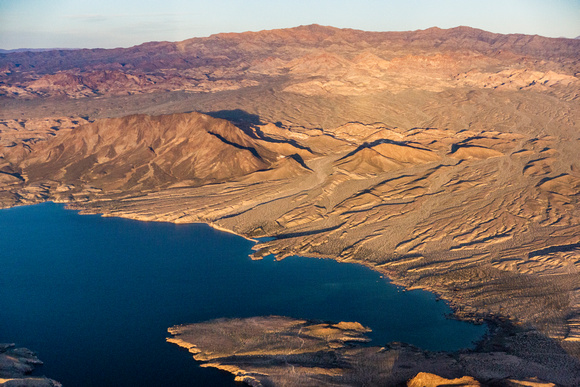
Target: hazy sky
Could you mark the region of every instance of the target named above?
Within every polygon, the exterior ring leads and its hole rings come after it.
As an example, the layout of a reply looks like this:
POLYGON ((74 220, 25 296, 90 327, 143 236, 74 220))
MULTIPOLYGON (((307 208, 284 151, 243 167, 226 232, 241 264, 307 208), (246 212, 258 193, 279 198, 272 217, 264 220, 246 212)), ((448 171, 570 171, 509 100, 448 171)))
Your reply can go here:
POLYGON ((149 41, 175 41, 222 32, 238 32, 291 27, 313 23, 375 31, 398 31, 423 29, 435 26, 446 28, 465 25, 499 33, 515 33, 536 34, 553 37, 575 37, 580 35, 580 0, 353 0, 247 0, 241 1, 225 0, 0 0, 0 48, 95 47, 126 47, 149 41))

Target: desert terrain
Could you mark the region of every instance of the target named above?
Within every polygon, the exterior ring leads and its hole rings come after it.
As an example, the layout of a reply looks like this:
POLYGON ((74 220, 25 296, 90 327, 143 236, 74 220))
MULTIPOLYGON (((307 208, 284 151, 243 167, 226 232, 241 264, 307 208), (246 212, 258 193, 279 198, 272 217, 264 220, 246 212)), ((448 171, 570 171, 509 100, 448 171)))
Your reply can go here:
POLYGON ((270 316, 241 319, 224 319, 170 328, 168 341, 187 349, 205 367, 214 367, 233 373, 238 381, 254 386, 286 385, 295 386, 406 386, 410 387, 443 386, 519 386, 552 387, 557 384, 541 380, 551 380, 559 385, 574 385, 578 380, 574 361, 564 362, 565 355, 556 343, 532 331, 525 331, 504 326, 494 326, 498 331, 482 340, 476 349, 451 353, 426 351, 404 343, 390 343, 382 347, 363 345, 370 340, 365 336, 370 330, 358 323, 348 322, 332 323, 320 321, 299 320, 280 316, 270 316))
MULTIPOLYGON (((571 379, 551 379, 548 373, 543 381, 572 386, 580 381, 580 105, 580 40, 521 35, 501 35, 465 27, 404 32, 366 32, 313 25, 289 29, 237 34, 221 34, 178 42, 156 42, 125 49, 0 53, 0 207, 52 201, 63 202, 84 212, 149 221, 202 222, 248 237, 272 237, 256 246, 255 259, 272 254, 278 259, 293 255, 327 258, 366 265, 405 287, 432 290, 450 303, 458 318, 479 321, 503 321, 543 339, 529 340, 531 349, 547 341, 563 352, 548 351, 556 369, 566 369, 571 379)), ((468 367, 455 377, 470 376, 485 384, 490 381, 468 367)), ((503 351, 510 356, 527 344, 524 338, 503 351)), ((489 348, 468 356, 488 356, 489 348)))

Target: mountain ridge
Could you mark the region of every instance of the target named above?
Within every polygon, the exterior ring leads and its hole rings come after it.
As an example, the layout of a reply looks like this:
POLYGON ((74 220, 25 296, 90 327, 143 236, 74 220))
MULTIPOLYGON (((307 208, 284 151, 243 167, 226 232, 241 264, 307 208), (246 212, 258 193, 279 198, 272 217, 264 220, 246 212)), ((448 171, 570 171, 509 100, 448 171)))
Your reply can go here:
POLYGON ((576 58, 580 48, 580 41, 521 35, 504 35, 463 27, 445 30, 433 29, 405 32, 373 32, 312 25, 294 28, 231 34, 221 34, 175 42, 151 42, 125 49, 69 50, 0 54, 0 99, 28 100, 49 97, 80 99, 91 97, 178 92, 198 94, 232 90, 245 90, 258 86, 273 89, 280 87, 283 92, 312 96, 323 95, 363 95, 386 91, 397 93, 409 89, 422 89, 433 93, 464 86, 480 88, 497 87, 517 89, 528 88, 541 89, 551 93, 568 94, 576 89, 568 86, 579 81, 580 67, 576 58))
MULTIPOLYGON (((517 44, 524 54, 526 46, 534 44, 560 43, 548 48, 543 47, 542 50, 553 51, 553 55, 575 55, 580 48, 580 44, 576 39, 562 38, 550 38, 537 35, 513 34, 499 34, 464 26, 447 29, 432 27, 428 29, 411 31, 372 32, 353 29, 344 29, 314 24, 285 29, 265 30, 257 32, 227 33, 214 34, 207 37, 197 37, 175 42, 164 41, 143 43, 132 47, 108 49, 97 48, 91 49, 61 49, 37 52, 29 51, 9 53, 0 53, 0 68, 4 68, 14 62, 18 61, 19 70, 34 68, 38 71, 43 68, 43 62, 49 62, 44 64, 46 71, 53 71, 58 65, 60 70, 78 67, 81 63, 73 61, 68 65, 66 61, 79 56, 90 64, 102 60, 104 54, 108 63, 128 61, 134 54, 145 53, 152 54, 160 50, 165 54, 176 54, 183 53, 183 48, 198 43, 215 43, 221 41, 231 44, 249 37, 262 43, 267 43, 262 38, 278 36, 295 39, 304 38, 302 42, 319 43, 325 39, 335 36, 348 38, 354 42, 370 40, 375 44, 381 41, 395 40, 410 43, 420 40, 426 42, 425 47, 430 44, 426 39, 444 39, 441 44, 458 37, 483 43, 490 46, 485 50, 497 49, 510 44, 517 44), (49 60, 57 60, 56 64, 51 65, 49 60)), ((477 50, 482 48, 472 46, 471 49, 477 50)), ((530 54, 535 53, 532 47, 530 54)))

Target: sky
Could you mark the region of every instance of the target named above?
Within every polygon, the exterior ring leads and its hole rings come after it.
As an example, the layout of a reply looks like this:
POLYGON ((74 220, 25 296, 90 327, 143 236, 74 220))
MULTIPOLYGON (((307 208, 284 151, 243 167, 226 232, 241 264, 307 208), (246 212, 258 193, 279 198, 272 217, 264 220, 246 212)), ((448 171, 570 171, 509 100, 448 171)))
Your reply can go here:
POLYGON ((498 33, 519 33, 572 38, 580 36, 580 0, 332 0, 242 0, 50 0, 0 0, 0 49, 31 48, 102 48, 127 47, 150 41, 179 41, 194 37, 202 37, 221 32, 238 32, 293 27, 301 25, 316 24, 373 31, 407 31, 433 27, 448 28, 464 25, 498 33))

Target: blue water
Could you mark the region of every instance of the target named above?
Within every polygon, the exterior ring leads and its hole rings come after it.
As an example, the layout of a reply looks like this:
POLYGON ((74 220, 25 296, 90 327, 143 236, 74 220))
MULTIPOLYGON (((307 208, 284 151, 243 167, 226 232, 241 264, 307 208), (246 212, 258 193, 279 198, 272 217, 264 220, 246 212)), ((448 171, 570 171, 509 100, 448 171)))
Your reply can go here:
POLYGON ((437 302, 432 294, 424 291, 403 291, 363 266, 310 258, 292 257, 279 262, 269 259, 254 262, 248 258, 253 243, 237 236, 214 230, 205 225, 178 225, 166 223, 151 223, 89 215, 79 215, 56 204, 48 203, 39 205, 0 210, 0 342, 13 342, 36 351, 45 364, 37 372, 62 382, 66 386, 234 386, 233 376, 215 369, 200 368, 187 351, 165 341, 168 327, 223 317, 245 317, 274 314, 294 317, 338 321, 357 321, 372 328, 373 345, 381 345, 391 341, 403 341, 431 350, 452 350, 468 347, 484 333, 486 327, 444 318, 451 311, 444 302, 437 302))

